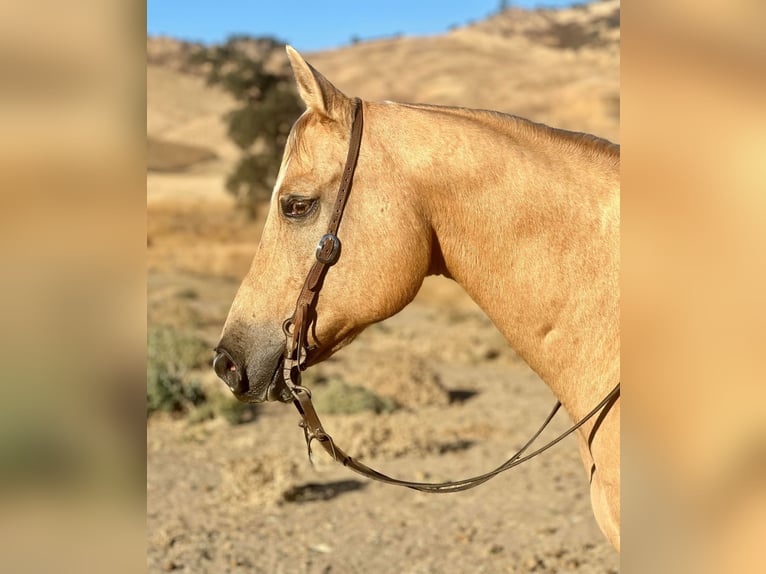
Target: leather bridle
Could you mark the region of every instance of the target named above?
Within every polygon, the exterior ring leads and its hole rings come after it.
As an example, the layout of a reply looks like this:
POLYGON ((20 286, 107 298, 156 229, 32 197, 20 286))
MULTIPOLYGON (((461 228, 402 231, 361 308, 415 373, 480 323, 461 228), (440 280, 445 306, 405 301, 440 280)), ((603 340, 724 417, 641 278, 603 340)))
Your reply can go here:
POLYGON ((414 482, 395 479, 370 468, 346 454, 325 431, 311 401, 311 392, 301 384, 301 372, 306 369, 307 356, 314 348, 308 344, 309 331, 315 328, 317 316, 316 309, 317 299, 328 269, 336 263, 341 253, 341 243, 337 236, 338 230, 351 187, 361 145, 363 128, 363 107, 360 99, 356 97, 353 101, 353 119, 349 149, 327 233, 319 240, 316 250, 316 258, 308 274, 298 297, 293 315, 283 323, 283 328, 286 338, 283 372, 283 380, 293 397, 293 402, 302 418, 301 422, 310 456, 312 443, 315 439, 334 460, 368 478, 429 493, 441 493, 462 491, 479 485, 499 474, 535 457, 553 446, 578 429, 603 408, 616 400, 620 391, 619 383, 590 413, 566 431, 543 446, 524 456, 526 451, 544 430, 561 406, 559 401, 531 439, 508 460, 493 470, 478 476, 453 482, 433 483, 414 482))

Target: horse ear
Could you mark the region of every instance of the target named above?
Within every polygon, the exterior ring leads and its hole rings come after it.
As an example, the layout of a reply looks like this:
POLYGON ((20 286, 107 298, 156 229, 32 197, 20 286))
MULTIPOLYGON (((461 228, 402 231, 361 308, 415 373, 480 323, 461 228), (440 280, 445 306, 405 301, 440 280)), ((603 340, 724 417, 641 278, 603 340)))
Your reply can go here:
POLYGON ((305 61, 301 55, 288 44, 286 50, 297 84, 299 95, 308 108, 331 119, 340 119, 346 116, 344 112, 348 109, 350 100, 321 74, 305 61))

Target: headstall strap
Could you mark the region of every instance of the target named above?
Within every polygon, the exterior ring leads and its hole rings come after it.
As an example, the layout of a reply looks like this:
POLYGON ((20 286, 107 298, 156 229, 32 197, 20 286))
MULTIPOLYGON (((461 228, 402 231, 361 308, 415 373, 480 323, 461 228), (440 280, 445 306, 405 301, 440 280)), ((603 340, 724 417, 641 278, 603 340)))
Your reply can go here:
POLYGON ((298 398, 307 394, 300 385, 301 370, 305 369, 309 346, 308 342, 311 328, 316 320, 315 307, 325 274, 329 268, 337 262, 341 251, 341 243, 337 236, 338 230, 351 187, 360 149, 363 130, 363 110, 362 101, 356 97, 353 101, 353 117, 350 143, 346 160, 328 229, 318 243, 315 255, 316 259, 312 265, 297 299, 293 315, 283 325, 286 341, 283 372, 284 382, 292 392, 296 406, 303 415, 298 398))
POLYGON ((331 436, 325 431, 312 403, 310 390, 301 385, 301 371, 305 370, 309 346, 309 333, 316 320, 315 304, 327 270, 336 263, 341 253, 341 243, 337 236, 338 230, 351 187, 360 149, 363 129, 363 107, 360 99, 353 99, 353 122, 348 153, 327 233, 318 242, 316 250, 316 260, 312 265, 297 300, 293 316, 283 323, 283 329, 286 339, 283 373, 283 379, 293 396, 293 402, 302 418, 300 425, 303 429, 310 460, 312 442, 316 440, 335 461, 368 478, 429 493, 441 493, 456 492, 473 488, 510 469, 544 452, 574 432, 600 411, 616 400, 620 392, 620 383, 586 416, 562 434, 526 456, 522 456, 547 426, 561 406, 559 401, 538 430, 524 446, 505 462, 490 472, 474 477, 453 482, 431 483, 404 481, 387 476, 353 459, 335 444, 331 436))

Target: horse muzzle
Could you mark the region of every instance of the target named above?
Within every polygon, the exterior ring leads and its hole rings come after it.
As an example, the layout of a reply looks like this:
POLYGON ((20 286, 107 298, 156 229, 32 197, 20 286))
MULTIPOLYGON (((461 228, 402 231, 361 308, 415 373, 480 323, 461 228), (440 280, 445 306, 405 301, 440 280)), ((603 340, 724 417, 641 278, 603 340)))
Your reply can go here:
POLYGON ((258 368, 248 367, 245 362, 232 351, 222 346, 215 348, 216 355, 213 360, 213 368, 216 373, 226 384, 238 400, 249 403, 258 403, 268 401, 274 401, 289 402, 293 397, 283 380, 282 371, 284 358, 281 352, 268 357, 258 368))

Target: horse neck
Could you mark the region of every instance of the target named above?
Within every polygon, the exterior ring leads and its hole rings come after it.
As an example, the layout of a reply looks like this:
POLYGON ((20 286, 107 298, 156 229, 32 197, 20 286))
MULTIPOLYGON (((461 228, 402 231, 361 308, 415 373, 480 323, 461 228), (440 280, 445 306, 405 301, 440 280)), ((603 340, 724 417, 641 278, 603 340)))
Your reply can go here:
POLYGON ((406 133, 398 135, 411 142, 395 144, 421 210, 428 215, 433 233, 432 271, 455 279, 484 310, 514 348, 546 382, 574 416, 591 409, 594 396, 606 394, 619 379, 619 151, 603 140, 550 128, 505 115, 464 110, 402 106, 401 113, 406 114, 406 133))

